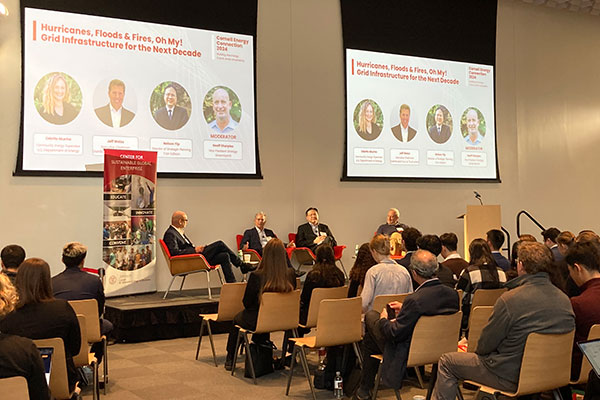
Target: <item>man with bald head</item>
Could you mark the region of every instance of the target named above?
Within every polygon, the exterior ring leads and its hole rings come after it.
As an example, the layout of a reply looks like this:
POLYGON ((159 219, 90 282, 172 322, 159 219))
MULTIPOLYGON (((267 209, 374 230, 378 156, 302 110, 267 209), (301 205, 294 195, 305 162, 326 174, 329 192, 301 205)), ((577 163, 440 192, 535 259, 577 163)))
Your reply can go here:
POLYGON ((375 234, 382 234, 390 237, 392 233, 397 232, 401 232, 405 229, 408 228, 405 224, 399 223, 399 210, 396 208, 390 208, 387 215, 386 219, 386 223, 379 226, 375 234))
POLYGON ((210 130, 219 133, 228 133, 234 131, 238 124, 231 116, 230 113, 232 106, 232 101, 230 100, 229 93, 223 88, 219 88, 214 91, 212 96, 214 119, 209 125, 210 130))
POLYGON ((188 218, 186 213, 182 211, 175 211, 172 216, 171 224, 165 233, 163 239, 168 249, 171 256, 175 256, 185 254, 202 254, 206 259, 209 264, 214 265, 220 264, 227 283, 237 282, 232 270, 232 264, 239 268, 243 274, 256 269, 252 265, 242 262, 232 250, 222 241, 217 241, 207 245, 194 246, 185 233, 185 228, 188 223, 188 218))

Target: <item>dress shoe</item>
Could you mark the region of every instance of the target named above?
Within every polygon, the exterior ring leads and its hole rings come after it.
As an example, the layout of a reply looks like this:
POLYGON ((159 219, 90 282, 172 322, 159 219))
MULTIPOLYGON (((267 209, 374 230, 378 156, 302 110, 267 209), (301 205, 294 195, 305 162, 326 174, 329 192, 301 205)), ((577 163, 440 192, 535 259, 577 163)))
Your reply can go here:
POLYGON ((231 358, 227 357, 225 361, 225 370, 230 371, 233 369, 233 358, 231 358))
POLYGON ((243 262, 240 267, 241 272, 244 274, 251 272, 256 270, 257 266, 253 265, 252 264, 243 262))

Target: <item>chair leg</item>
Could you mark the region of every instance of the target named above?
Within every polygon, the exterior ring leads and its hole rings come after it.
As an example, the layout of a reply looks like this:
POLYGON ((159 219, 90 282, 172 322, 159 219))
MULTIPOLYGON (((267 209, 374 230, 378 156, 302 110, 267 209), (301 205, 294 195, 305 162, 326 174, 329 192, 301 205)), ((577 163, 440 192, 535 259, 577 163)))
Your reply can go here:
POLYGON ((94 362, 92 366, 93 370, 93 400, 99 400, 99 386, 98 367, 98 363, 94 362))
POLYGON ((104 386, 103 390, 105 396, 108 384, 108 341, 106 337, 103 340, 104 353, 103 358, 103 378, 104 386))
POLYGON ((464 397, 460 389, 461 388, 457 386, 457 396, 458 400, 464 400, 464 397))
POLYGON ((301 361, 302 363, 304 372, 309 384, 311 391, 313 399, 314 400, 316 400, 316 395, 311 378, 308 362, 306 356, 305 349, 304 347, 300 347, 299 349, 301 361))
POLYGON ((363 365, 363 361, 362 354, 360 350, 359 346, 357 342, 354 342, 353 345, 354 351, 357 358, 359 362, 359 365, 362 371, 363 365))
POLYGON ((166 299, 172 285, 176 276, 173 276, 167 289, 163 297, 163 300, 166 299))
POLYGON ((207 321, 207 326, 209 337, 210 342, 213 356, 214 364, 215 362, 215 367, 219 367, 218 366, 216 358, 216 354, 213 339, 212 333, 210 325, 210 321, 207 321))
POLYGON ((432 366, 432 369, 430 378, 429 382, 426 396, 426 400, 431 400, 433 389, 437 380, 438 363, 434 363, 432 366))
POLYGON ((401 397, 400 393, 398 389, 394 389, 394 392, 397 400, 402 400, 401 397))
POLYGON ((233 377, 236 366, 237 361, 237 357, 240 346, 240 341, 242 336, 242 332, 240 331, 238 331, 238 335, 237 337, 236 344, 232 366, 231 374, 233 377))
POLYGON ((377 394, 379 385, 381 379, 382 369, 382 363, 380 362, 376 376, 372 395, 372 399, 374 400, 377 398, 377 394))
POLYGON ((341 258, 338 260, 340 264, 342 270, 346 281, 348 281, 349 278, 347 272, 343 263, 341 259, 341 258))
POLYGON ((188 275, 183 275, 182 280, 179 291, 181 292, 185 281, 187 276, 188 275))
POLYGON ((246 349, 246 353, 245 357, 247 361, 248 359, 248 363, 250 366, 250 371, 255 385, 257 384, 256 380, 255 371, 249 345, 250 345, 248 338, 248 335, 245 331, 243 335, 244 337, 244 341, 246 349))
POLYGON ((552 392, 554 400, 563 400, 562 396, 560 392, 560 390, 556 389, 555 388, 552 392))
POLYGON ((208 270, 206 270, 207 284, 208 294, 208 298, 211 299, 212 299, 211 287, 210 280, 210 271, 208 270))
POLYGON ((422 376, 421 375, 419 368, 419 366, 418 366, 414 367, 414 368, 419 384, 420 388, 423 389, 425 388, 422 376))
POLYGON ((295 360, 298 347, 299 346, 294 345, 293 351, 292 354, 292 358, 289 372, 286 390, 286 396, 288 396, 289 395, 289 391, 291 384, 292 379, 295 366, 295 360))
POLYGON ((207 322, 204 318, 202 320, 200 329, 199 334, 197 348, 195 359, 198 360, 199 353, 201 345, 202 338, 204 331, 204 327, 207 322))

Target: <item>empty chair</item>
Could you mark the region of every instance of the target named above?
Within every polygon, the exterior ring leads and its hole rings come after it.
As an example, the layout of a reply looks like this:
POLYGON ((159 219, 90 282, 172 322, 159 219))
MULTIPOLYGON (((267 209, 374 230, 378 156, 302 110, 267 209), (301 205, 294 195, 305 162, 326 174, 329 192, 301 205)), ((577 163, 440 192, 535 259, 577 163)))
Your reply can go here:
POLYGON ((507 291, 507 288, 500 288, 496 289, 479 289, 474 292, 472 301, 471 305, 471 309, 478 306, 494 306, 496 302, 501 295, 507 291))
POLYGON ((30 400, 27 381, 24 377, 20 376, 13 376, 15 377, 4 378, 0 379, 0 393, 2 393, 2 400, 30 400))
POLYGON ((468 338, 468 352, 474 352, 476 348, 483 329, 487 323, 493 311, 493 306, 478 306, 472 309, 469 319, 469 326, 470 326, 468 338))
POLYGON ((321 302, 326 299, 337 299, 346 298, 348 287, 346 286, 340 286, 342 287, 324 288, 316 288, 313 290, 311 295, 306 324, 299 326, 310 329, 317 325, 318 314, 321 302))

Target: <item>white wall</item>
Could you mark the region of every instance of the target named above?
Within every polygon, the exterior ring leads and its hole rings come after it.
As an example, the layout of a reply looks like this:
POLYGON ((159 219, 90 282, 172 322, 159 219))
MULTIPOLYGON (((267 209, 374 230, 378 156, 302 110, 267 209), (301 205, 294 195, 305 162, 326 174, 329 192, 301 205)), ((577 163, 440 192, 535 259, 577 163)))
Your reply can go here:
MULTIPOLYGON (((200 245, 220 238, 234 248, 235 234, 250 226, 256 209, 268 212, 270 227, 282 237, 304 221, 304 210, 312 205, 319 207, 322 221, 330 225, 339 242, 350 247, 343 261, 350 268, 353 245, 366 241, 383 219, 390 205, 400 208, 402 222, 419 227, 424 233, 462 232, 462 224, 454 218, 465 211, 465 204, 476 204, 472 191, 477 189, 489 204, 497 203, 503 206, 503 224, 515 235, 515 212, 527 208, 544 224, 575 231, 585 228, 597 229, 592 217, 599 192, 594 165, 600 135, 595 135, 600 118, 600 50, 600 18, 535 6, 512 0, 500 0, 498 18, 496 86, 499 165, 502 183, 374 183, 340 182, 343 163, 344 129, 344 81, 339 0, 259 0, 257 67, 258 133, 264 181, 159 179, 157 194, 157 231, 160 236, 167 227, 172 210, 185 209, 191 219, 187 234, 200 245)), ((11 15, 0 22, 0 74, 1 78, 0 117, 3 141, 0 147, 0 247, 12 242, 24 245, 29 255, 45 258, 55 274, 61 270, 60 251, 63 244, 74 239, 89 245, 88 265, 101 265, 101 178, 12 177, 16 159, 20 116, 20 40, 18 0, 7 0, 11 15)), ((160 255, 157 272, 159 289, 164 289, 171 278, 160 255)), ((204 285, 203 277, 193 276, 185 287, 204 285)), ((529 223, 530 233, 538 234, 529 223)))

